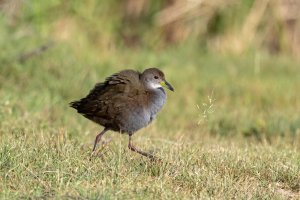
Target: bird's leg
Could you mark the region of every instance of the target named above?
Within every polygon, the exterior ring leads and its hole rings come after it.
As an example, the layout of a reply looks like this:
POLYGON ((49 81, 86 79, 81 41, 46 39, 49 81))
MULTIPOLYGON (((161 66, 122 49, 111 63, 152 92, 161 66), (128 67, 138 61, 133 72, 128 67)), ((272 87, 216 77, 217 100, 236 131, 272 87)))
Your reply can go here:
POLYGON ((102 131, 96 136, 93 149, 93 153, 95 151, 97 144, 101 139, 104 134, 108 129, 106 128, 105 127, 103 131, 102 131))
POLYGON ((134 146, 133 145, 131 142, 131 135, 129 135, 129 139, 128 148, 133 151, 138 153, 151 159, 152 160, 157 160, 157 158, 153 155, 149 153, 145 152, 142 151, 138 149, 134 146))

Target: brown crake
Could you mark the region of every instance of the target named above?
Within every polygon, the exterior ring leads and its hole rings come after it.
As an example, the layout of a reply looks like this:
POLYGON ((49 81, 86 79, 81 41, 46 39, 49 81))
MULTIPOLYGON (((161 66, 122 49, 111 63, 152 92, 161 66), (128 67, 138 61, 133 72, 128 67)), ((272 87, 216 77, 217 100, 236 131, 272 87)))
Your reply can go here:
POLYGON ((151 123, 157 113, 164 105, 166 98, 166 93, 163 88, 163 86, 174 92, 173 88, 166 80, 163 72, 156 68, 150 68, 145 70, 141 73, 133 70, 124 70, 114 74, 109 77, 102 83, 97 83, 85 98, 70 103, 70 106, 77 110, 77 112, 81 114, 85 117, 104 127, 104 130, 97 135, 94 144, 93 151, 95 151, 97 144, 105 132, 109 130, 129 134, 129 141, 128 145, 129 149, 152 159, 156 158, 151 154, 140 150, 134 146, 131 141, 131 137, 135 132, 151 123))

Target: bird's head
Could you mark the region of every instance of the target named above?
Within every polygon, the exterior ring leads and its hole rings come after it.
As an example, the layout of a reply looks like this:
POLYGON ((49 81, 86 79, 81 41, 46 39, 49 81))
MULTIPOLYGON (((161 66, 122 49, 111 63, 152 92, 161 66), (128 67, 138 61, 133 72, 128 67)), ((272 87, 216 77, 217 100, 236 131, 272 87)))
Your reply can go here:
POLYGON ((141 78, 147 88, 152 89, 157 89, 165 87, 166 88, 172 91, 174 91, 174 89, 166 80, 163 72, 160 70, 156 68, 151 68, 147 69, 142 73, 141 78))

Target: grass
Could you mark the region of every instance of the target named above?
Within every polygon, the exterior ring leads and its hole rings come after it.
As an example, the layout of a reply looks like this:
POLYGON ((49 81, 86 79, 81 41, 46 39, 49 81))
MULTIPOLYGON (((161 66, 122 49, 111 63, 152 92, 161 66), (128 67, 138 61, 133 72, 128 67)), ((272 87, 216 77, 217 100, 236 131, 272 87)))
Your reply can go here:
MULTIPOLYGON (((24 29, 29 23, 23 22, 21 28, 11 28, 1 21, 0 47, 5 50, 0 56, 0 100, 0 199, 179 199, 300 199, 300 152, 300 104, 298 90, 300 83, 300 73, 299 62, 287 56, 269 56, 260 51, 250 52, 239 57, 205 52, 200 48, 188 43, 170 48, 152 50, 147 48, 129 49, 118 47, 102 49, 89 43, 82 30, 77 32, 77 36, 66 41, 57 40, 52 48, 23 62, 19 62, 14 58, 46 42, 53 35, 33 32, 24 35, 24 29), (93 140, 96 135, 102 128, 78 115, 74 110, 68 107, 69 102, 84 96, 96 83, 112 73, 127 68, 141 70, 150 66, 157 66, 163 70, 175 89, 175 93, 168 93, 168 102, 153 124, 135 134, 133 138, 135 145, 145 150, 152 151, 165 160, 164 164, 153 163, 127 149, 128 136, 110 132, 105 135, 105 139, 111 137, 112 141, 99 149, 95 158, 89 161, 93 140), (202 103, 209 105, 208 98, 213 93, 214 112, 210 113, 198 124, 203 115, 203 110, 207 109, 202 103)), ((42 27, 47 25, 42 21, 38 21, 42 27)))
POLYGON ((272 199, 281 195, 279 188, 293 195, 298 186, 299 158, 296 152, 287 148, 282 151, 261 145, 255 146, 242 146, 229 144, 224 142, 209 140, 188 144, 183 142, 168 144, 161 142, 155 144, 165 147, 161 151, 162 156, 172 163, 161 165, 153 164, 146 160, 127 152, 124 148, 124 142, 116 142, 111 148, 106 147, 103 157, 89 161, 89 148, 67 138, 63 139, 63 134, 47 139, 39 133, 35 138, 25 138, 17 140, 14 145, 4 145, 1 154, 1 167, 5 172, 3 176, 4 182, 2 198, 7 198, 52 197, 57 198, 76 197, 96 199, 101 198, 113 199, 118 198, 133 198, 137 199, 148 198, 170 198, 174 199, 207 198, 268 198, 272 199))
POLYGON ((240 58, 224 56, 215 57, 211 54, 192 55, 188 52, 181 51, 182 47, 157 53, 145 50, 140 52, 116 52, 117 54, 98 63, 97 59, 75 60, 74 55, 62 48, 55 47, 42 55, 34 58, 23 64, 15 63, 1 68, 1 108, 0 151, 1 199, 37 198, 130 199, 142 199, 146 198, 175 199, 211 198, 222 199, 236 198, 241 199, 276 199, 299 198, 299 168, 300 157, 299 148, 299 104, 296 91, 299 84, 299 70, 294 62, 284 58, 271 58, 267 56, 262 60, 260 74, 255 74, 251 66, 253 62, 251 54, 240 58), (141 148, 154 151, 167 162, 162 164, 155 164, 127 149, 127 136, 114 133, 107 133, 106 138, 112 137, 112 141, 99 151, 93 160, 89 161, 93 141, 96 134, 101 128, 78 115, 68 106, 68 102, 85 95, 95 83, 114 72, 122 69, 125 64, 143 69, 145 62, 150 66, 162 66, 169 80, 176 87, 176 92, 170 93, 167 104, 154 123, 136 134, 133 142, 141 148), (208 101, 206 99, 214 91, 215 109, 202 124, 197 125, 201 112, 196 106, 208 101), (177 73, 182 69, 186 73, 177 73), (182 58, 186 58, 187 62, 183 62, 182 58))

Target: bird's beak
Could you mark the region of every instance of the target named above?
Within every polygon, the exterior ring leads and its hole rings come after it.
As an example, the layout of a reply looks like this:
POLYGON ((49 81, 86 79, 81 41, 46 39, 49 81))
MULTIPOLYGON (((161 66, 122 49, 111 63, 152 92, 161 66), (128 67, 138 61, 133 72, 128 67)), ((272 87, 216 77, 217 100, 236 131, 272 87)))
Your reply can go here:
POLYGON ((169 89, 170 90, 174 92, 174 88, 172 87, 170 83, 169 83, 165 80, 160 83, 161 85, 162 86, 169 89))

